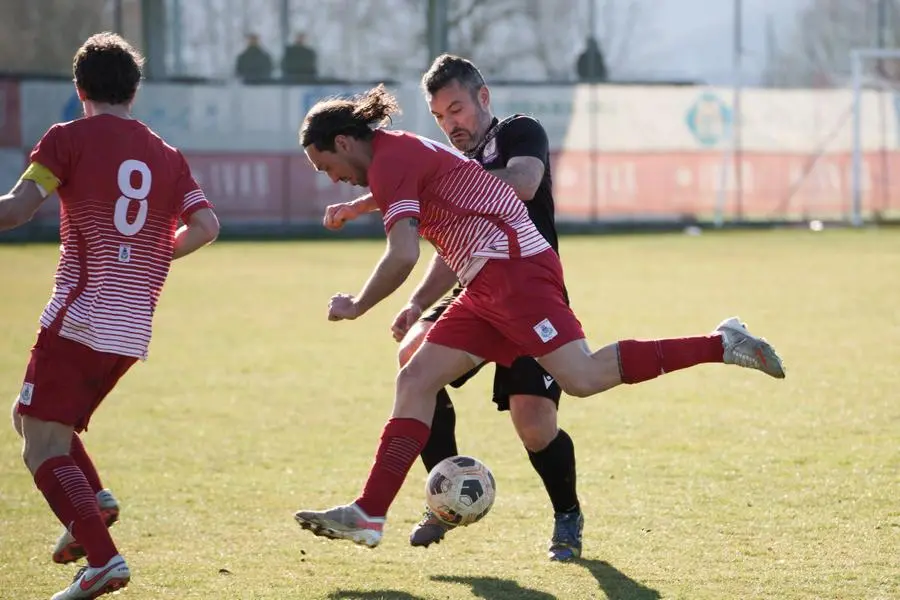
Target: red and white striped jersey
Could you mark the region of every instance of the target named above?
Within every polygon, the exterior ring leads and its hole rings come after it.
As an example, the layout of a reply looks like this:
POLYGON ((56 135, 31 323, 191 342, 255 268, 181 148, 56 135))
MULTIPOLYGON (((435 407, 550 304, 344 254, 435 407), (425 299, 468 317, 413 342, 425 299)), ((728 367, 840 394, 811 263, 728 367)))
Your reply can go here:
POLYGON ((526 206, 516 195, 512 187, 483 169, 481 165, 442 143, 406 132, 377 130, 373 142, 373 159, 368 171, 369 188, 382 213, 386 232, 401 218, 414 218, 420 221, 419 234, 431 243, 450 268, 463 280, 473 260, 486 258, 505 259, 531 256, 551 248, 529 217, 526 206))
POLYGON ((42 326, 98 351, 146 359, 151 335, 152 318, 171 263, 178 220, 202 208, 212 207, 193 177, 184 156, 139 121, 100 115, 53 126, 34 148, 29 159, 49 170, 59 180, 61 253, 51 297, 40 318, 42 326))

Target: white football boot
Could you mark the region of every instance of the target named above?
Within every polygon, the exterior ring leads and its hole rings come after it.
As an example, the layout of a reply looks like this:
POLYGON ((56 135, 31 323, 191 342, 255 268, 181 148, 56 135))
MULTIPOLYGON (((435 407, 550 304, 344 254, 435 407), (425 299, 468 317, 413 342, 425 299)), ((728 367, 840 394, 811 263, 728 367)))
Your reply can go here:
POLYGON ((354 503, 340 506, 323 511, 314 511, 302 510, 295 513, 295 518, 302 528, 310 531, 315 535, 332 539, 345 539, 370 548, 376 547, 382 539, 385 519, 369 517, 365 512, 354 503))
POLYGON ((724 349, 724 363, 759 370, 774 378, 785 379, 785 371, 783 363, 772 346, 763 338, 752 335, 747 329, 746 325, 736 317, 732 317, 723 321, 717 326, 716 331, 722 335, 722 341, 724 349))
POLYGON ((51 600, 84 600, 93 599, 105 594, 114 592, 127 586, 130 580, 130 571, 123 557, 117 554, 101 567, 82 567, 77 573, 71 585, 66 589, 52 596, 51 600))

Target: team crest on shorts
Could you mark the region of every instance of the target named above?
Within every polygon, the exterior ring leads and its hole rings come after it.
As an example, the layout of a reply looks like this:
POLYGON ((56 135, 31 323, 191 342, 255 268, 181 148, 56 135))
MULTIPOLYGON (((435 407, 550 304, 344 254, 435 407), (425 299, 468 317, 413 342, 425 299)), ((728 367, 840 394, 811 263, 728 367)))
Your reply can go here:
POLYGON ((33 384, 27 382, 23 384, 23 385, 18 398, 18 403, 24 406, 27 406, 31 404, 33 392, 33 384))
POLYGON ((546 318, 533 327, 534 330, 543 342, 547 343, 558 335, 557 331, 549 320, 546 318))

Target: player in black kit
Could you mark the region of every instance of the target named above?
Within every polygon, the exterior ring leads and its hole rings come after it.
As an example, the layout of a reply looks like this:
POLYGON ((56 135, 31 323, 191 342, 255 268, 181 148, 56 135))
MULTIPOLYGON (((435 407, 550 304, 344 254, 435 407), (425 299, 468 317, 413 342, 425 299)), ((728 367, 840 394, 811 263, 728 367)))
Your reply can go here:
MULTIPOLYGON (((511 185, 527 206, 530 217, 554 250, 558 252, 547 134, 539 122, 529 116, 515 115, 499 121, 491 112, 489 90, 476 66, 466 59, 446 54, 437 58, 422 79, 422 87, 437 123, 457 150, 478 161, 488 170, 511 185)), ((568 434, 557 426, 557 409, 562 391, 556 381, 531 357, 517 359, 510 368, 496 366, 492 399, 500 411, 510 411, 513 423, 534 468, 543 481, 554 509, 554 528, 548 551, 549 560, 562 561, 580 557, 582 546, 583 518, 577 496, 574 445, 568 434)), ((402 340, 399 356, 402 365, 410 358, 423 340, 427 331, 461 290, 457 287, 423 316, 423 312, 457 284, 455 274, 436 257, 405 308, 398 314, 392 327, 395 339, 402 340)), ((428 471, 445 458, 458 454, 455 433, 456 416, 446 388, 439 393, 430 438, 421 455, 428 471)), ((451 527, 426 510, 424 517, 411 531, 410 544, 424 547, 440 541, 451 527)), ((458 388, 478 371, 480 366, 450 385, 458 388)))

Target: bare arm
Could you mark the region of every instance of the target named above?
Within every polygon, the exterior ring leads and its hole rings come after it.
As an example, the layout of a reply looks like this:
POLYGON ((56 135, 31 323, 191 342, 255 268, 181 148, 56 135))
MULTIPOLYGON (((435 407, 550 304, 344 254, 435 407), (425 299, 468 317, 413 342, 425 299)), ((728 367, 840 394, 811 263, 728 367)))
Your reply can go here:
POLYGON ((368 193, 355 199, 349 203, 354 209, 358 215, 360 215, 378 210, 378 206, 374 199, 372 193, 368 193))
POLYGON ((12 229, 29 222, 46 197, 39 186, 34 181, 23 179, 18 181, 9 193, 0 197, 0 231, 12 229))
POLYGON ((411 218, 398 220, 391 228, 387 237, 387 249, 383 256, 354 302, 358 311, 357 316, 363 314, 399 288, 406 280, 418 261, 419 252, 418 220, 411 218))
POLYGON ((339 230, 349 221, 355 220, 364 214, 376 211, 378 207, 372 194, 368 193, 349 202, 330 205, 326 207, 325 214, 323 218, 323 225, 327 228, 333 230, 339 230))
POLYGON ((435 253, 422 280, 411 295, 409 303, 415 305, 423 310, 432 305, 436 302, 458 283, 458 279, 456 275, 439 255, 435 253))
POLYGON ((219 222, 213 210, 209 208, 198 209, 188 217, 188 222, 176 231, 175 238, 173 260, 181 258, 193 252, 214 241, 217 237, 220 229, 219 222))
POLYGON ((507 183, 513 188, 520 199, 527 202, 533 199, 544 175, 544 165, 542 161, 532 156, 515 156, 508 161, 505 168, 493 170, 489 172, 507 183))

